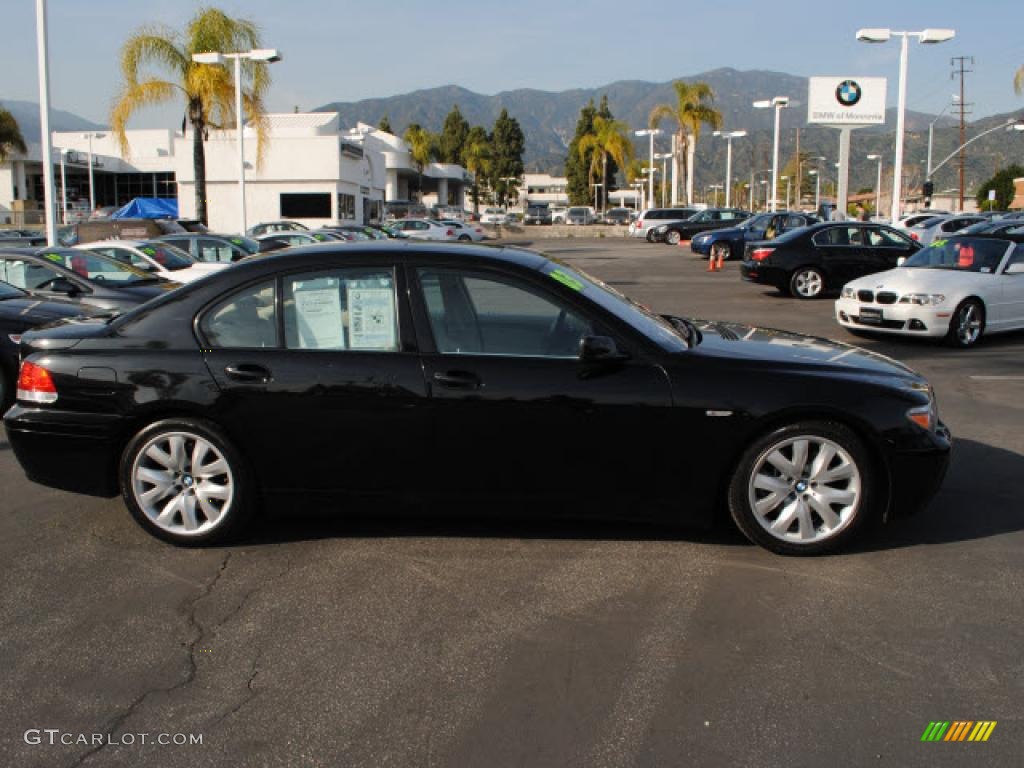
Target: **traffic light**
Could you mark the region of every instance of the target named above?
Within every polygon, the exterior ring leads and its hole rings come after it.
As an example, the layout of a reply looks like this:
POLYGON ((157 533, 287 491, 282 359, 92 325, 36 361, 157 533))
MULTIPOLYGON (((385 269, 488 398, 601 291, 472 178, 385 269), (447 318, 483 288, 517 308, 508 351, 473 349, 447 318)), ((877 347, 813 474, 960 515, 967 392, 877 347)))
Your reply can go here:
POLYGON ((923 185, 922 191, 923 197, 928 198, 932 198, 934 191, 934 183, 930 180, 926 180, 923 185))

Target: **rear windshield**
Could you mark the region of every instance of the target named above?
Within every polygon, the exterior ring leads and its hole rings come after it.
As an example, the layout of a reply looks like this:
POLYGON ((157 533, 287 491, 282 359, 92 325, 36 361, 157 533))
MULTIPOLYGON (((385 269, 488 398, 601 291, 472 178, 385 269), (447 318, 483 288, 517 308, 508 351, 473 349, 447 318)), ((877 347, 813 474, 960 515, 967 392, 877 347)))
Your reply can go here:
POLYGON ((909 257, 903 266, 909 268, 939 269, 990 274, 995 272, 1010 245, 1009 241, 999 239, 962 237, 936 240, 928 247, 909 257))
POLYGON ((188 253, 172 245, 165 243, 152 241, 143 243, 139 246, 139 250, 155 261, 162 267, 168 270, 182 270, 193 266, 195 262, 188 253))

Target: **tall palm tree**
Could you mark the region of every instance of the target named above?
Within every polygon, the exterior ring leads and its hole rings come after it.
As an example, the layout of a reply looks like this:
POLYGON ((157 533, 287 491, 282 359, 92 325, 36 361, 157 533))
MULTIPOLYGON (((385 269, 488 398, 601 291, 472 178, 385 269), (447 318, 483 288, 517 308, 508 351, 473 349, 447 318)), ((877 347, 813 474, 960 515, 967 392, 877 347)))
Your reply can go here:
POLYGON ((673 160, 677 172, 681 169, 685 179, 687 205, 692 204, 693 188, 693 163, 696 145, 699 139, 702 125, 707 125, 714 129, 720 129, 722 122, 721 113, 709 104, 715 99, 713 89, 705 82, 686 83, 680 79, 672 83, 676 94, 676 104, 659 104, 650 112, 649 125, 654 129, 660 121, 667 118, 675 121, 677 125, 677 150, 673 160))
POLYGON ((473 174, 473 183, 472 194, 474 205, 474 213, 479 213, 479 184, 481 179, 485 180, 491 172, 493 164, 493 154, 491 146, 485 131, 481 129, 475 132, 472 128, 462 151, 462 162, 465 168, 473 174))
POLYGON ((1014 81, 1014 86, 1016 93, 1020 94, 1024 93, 1024 66, 1021 66, 1015 74, 1014 81))
MULTIPOLYGON (((206 52, 239 52, 261 47, 259 29, 249 20, 232 18, 216 8, 202 8, 188 23, 183 34, 164 27, 147 27, 137 30, 123 44, 120 55, 123 84, 112 109, 110 119, 112 129, 126 157, 129 151, 126 130, 128 120, 141 108, 184 98, 188 123, 192 126, 196 208, 197 216, 204 224, 207 220, 205 159, 204 142, 209 127, 220 128, 236 125, 244 116, 234 115, 234 95, 233 66, 199 64, 192 61, 192 54, 206 52), (169 73, 169 79, 162 79, 142 72, 149 65, 169 73)), ((262 160, 268 127, 263 101, 270 82, 268 66, 265 62, 242 60, 242 91, 243 109, 257 130, 258 159, 262 160)))
POLYGON ((585 159, 588 153, 591 154, 591 164, 587 174, 591 184, 596 176, 602 179, 602 210, 607 208, 608 181, 607 174, 607 161, 610 156, 620 168, 627 168, 633 157, 633 146, 628 136, 629 128, 624 122, 606 118, 599 115, 594 118, 592 132, 583 136, 578 143, 578 151, 581 159, 585 159))
POLYGON ((406 130, 403 136, 404 141, 408 144, 411 158, 418 171, 418 189, 421 203, 423 195, 422 186, 424 169, 433 159, 436 152, 437 138, 431 133, 417 124, 411 124, 406 130))
POLYGON ((17 122, 13 115, 7 110, 0 106, 0 162, 5 162, 12 152, 17 152, 23 154, 27 153, 27 147, 17 122))

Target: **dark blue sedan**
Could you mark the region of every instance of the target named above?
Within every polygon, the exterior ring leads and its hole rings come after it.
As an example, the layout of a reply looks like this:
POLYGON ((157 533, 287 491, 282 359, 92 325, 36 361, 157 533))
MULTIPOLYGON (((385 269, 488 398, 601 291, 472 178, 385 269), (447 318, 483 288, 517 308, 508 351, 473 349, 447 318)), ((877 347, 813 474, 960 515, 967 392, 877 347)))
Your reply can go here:
POLYGON ((772 239, 782 233, 818 222, 818 217, 808 214, 782 211, 774 213, 763 213, 751 217, 738 226, 708 231, 694 237, 691 241, 691 252, 698 254, 728 260, 734 256, 742 259, 746 242, 772 239))

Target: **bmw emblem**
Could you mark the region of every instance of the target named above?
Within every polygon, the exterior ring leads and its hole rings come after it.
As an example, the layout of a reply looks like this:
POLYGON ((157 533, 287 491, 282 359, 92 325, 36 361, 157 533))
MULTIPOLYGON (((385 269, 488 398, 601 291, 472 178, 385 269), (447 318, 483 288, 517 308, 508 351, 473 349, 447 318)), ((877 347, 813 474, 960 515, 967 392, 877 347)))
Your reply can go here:
POLYGON ((860 101, 862 94, 862 89, 856 81, 852 80, 845 80, 839 84, 836 90, 836 96, 837 100, 842 106, 849 107, 853 107, 860 101))

